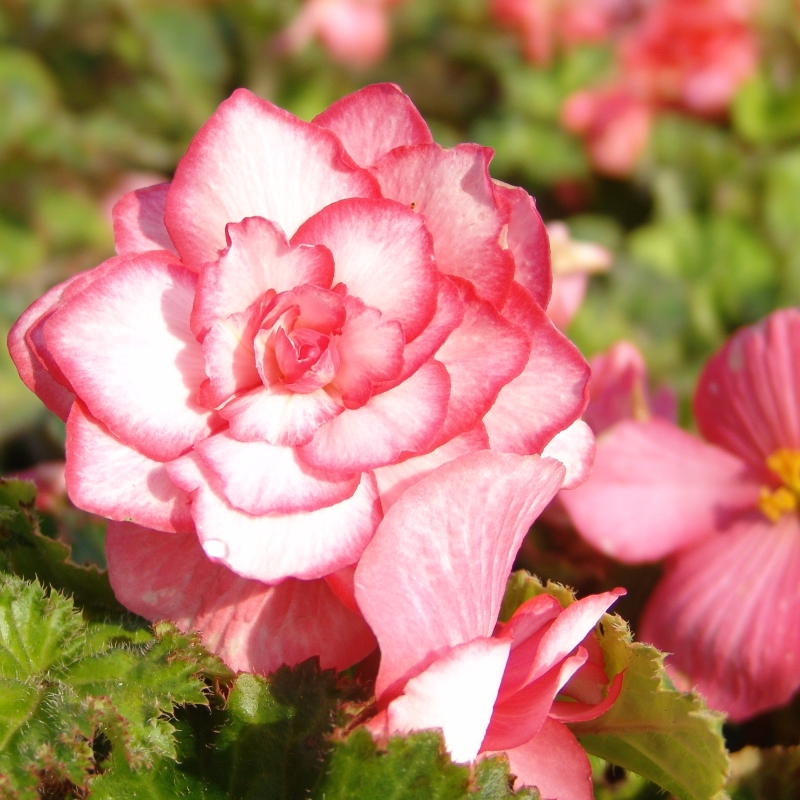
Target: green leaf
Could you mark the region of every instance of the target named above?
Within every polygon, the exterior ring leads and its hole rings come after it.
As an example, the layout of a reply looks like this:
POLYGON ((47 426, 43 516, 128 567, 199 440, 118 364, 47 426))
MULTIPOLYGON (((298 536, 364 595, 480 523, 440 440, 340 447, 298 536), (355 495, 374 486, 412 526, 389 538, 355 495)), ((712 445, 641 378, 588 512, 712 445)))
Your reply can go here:
POLYGON ((732 800, 795 800, 800 794, 800 747, 779 747, 763 750, 750 746, 732 755, 732 776, 727 788, 732 800))

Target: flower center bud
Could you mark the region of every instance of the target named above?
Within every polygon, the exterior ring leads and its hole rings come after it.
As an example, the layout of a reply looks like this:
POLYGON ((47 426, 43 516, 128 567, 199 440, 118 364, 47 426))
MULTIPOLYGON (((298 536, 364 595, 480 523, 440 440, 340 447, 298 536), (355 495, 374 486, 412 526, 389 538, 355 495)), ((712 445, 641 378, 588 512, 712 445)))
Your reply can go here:
POLYGON ((800 506, 800 451, 787 448, 781 448, 768 457, 766 461, 767 467, 782 481, 783 485, 775 489, 767 487, 762 487, 760 492, 759 505, 760 510, 773 522, 778 521, 783 514, 796 512, 800 506))

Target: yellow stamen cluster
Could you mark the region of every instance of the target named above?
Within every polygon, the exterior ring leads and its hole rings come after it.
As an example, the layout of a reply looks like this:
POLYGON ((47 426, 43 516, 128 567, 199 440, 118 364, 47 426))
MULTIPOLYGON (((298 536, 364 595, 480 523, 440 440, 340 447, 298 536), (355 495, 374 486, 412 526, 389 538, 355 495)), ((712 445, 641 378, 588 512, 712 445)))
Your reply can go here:
POLYGON ((774 490, 762 486, 759 501, 759 509, 773 522, 778 521, 783 514, 797 511, 800 506, 800 451, 782 447, 767 458, 766 463, 769 470, 779 477, 784 485, 774 490))

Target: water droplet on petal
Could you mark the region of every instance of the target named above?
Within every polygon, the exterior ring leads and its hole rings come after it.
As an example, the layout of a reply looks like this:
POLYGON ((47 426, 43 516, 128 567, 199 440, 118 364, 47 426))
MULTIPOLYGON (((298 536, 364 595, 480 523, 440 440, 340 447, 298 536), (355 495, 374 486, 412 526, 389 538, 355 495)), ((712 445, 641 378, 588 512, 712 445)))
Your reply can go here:
POLYGON ((226 559, 228 555, 229 551, 228 545, 223 541, 216 539, 207 539, 202 546, 207 556, 212 559, 226 559))

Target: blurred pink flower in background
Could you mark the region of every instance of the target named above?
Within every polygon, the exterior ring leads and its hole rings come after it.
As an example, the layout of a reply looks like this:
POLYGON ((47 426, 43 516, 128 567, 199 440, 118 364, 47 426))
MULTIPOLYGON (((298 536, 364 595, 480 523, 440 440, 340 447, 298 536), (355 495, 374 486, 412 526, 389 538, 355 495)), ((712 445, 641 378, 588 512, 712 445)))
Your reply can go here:
POLYGON ((279 37, 276 43, 280 50, 296 53, 305 48, 312 39, 318 38, 333 59, 358 68, 366 67, 378 62, 385 55, 389 41, 388 8, 404 0, 307 0, 297 17, 279 37))
POLYGON ((629 564, 668 559, 665 574, 649 600, 641 624, 641 638, 672 654, 667 663, 683 685, 696 686, 712 706, 738 721, 786 703, 800 686, 800 445, 800 310, 787 308, 736 334, 707 364, 700 377, 694 401, 695 417, 704 441, 663 420, 622 420, 599 437, 593 476, 582 486, 559 495, 581 534, 603 552, 629 564))
POLYGON ((564 608, 551 595, 542 594, 523 603, 505 625, 496 623, 513 559, 531 523, 562 484, 564 469, 558 460, 483 452, 466 455, 435 472, 406 492, 387 514, 356 570, 356 597, 380 644, 381 662, 376 684, 378 714, 367 725, 377 738, 439 727, 454 761, 472 761, 481 753, 506 752, 519 786, 537 786, 542 796, 578 800, 592 799, 591 769, 586 753, 564 723, 595 719, 613 704, 622 686, 622 672, 610 680, 594 630, 599 619, 624 590, 586 597, 564 608))
POLYGON ((7 477, 22 480, 30 481, 35 484, 37 491, 35 506, 38 511, 52 512, 62 508, 68 503, 65 476, 65 463, 61 461, 52 461, 50 462, 43 462, 7 477))
POLYGON ((605 248, 595 243, 572 240, 568 227, 562 222, 552 222, 547 225, 551 251, 551 265, 553 276, 553 289, 547 309, 547 315, 559 329, 566 330, 582 302, 587 288, 589 276, 609 270, 613 258, 612 254, 605 248))

